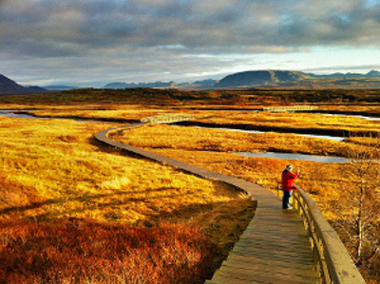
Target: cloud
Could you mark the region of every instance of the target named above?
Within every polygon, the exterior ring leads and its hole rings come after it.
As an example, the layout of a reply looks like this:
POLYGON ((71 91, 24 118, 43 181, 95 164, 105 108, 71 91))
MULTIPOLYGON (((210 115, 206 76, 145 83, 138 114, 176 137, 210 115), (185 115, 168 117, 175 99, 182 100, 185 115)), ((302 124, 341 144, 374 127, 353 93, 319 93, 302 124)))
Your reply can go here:
POLYGON ((380 2, 372 0, 321 0, 315 1, 293 0, 217 0, 132 0, 128 1, 90 0, 1 0, 0 5, 0 51, 10 60, 16 61, 16 59, 31 60, 37 65, 55 60, 62 63, 58 58, 77 66, 78 62, 94 68, 101 68, 101 64, 114 64, 115 68, 121 72, 118 63, 128 64, 127 72, 146 72, 160 69, 175 73, 185 68, 192 74, 198 69, 194 62, 204 68, 205 64, 199 60, 198 54, 216 55, 210 63, 210 69, 217 70, 224 54, 244 54, 251 55, 263 53, 281 54, 305 52, 316 47, 331 47, 380 48, 380 39, 377 33, 380 29, 380 2))
MULTIPOLYGON (((35 0, 31 1, 14 0, 3 2, 0 14, 2 21, 1 26, 5 33, 2 38, 18 38, 24 47, 27 43, 23 39, 33 39, 42 45, 46 44, 48 51, 51 41, 67 45, 57 49, 57 56, 71 54, 67 49, 72 50, 73 45, 81 46, 85 48, 103 48, 111 46, 125 45, 131 47, 151 47, 159 45, 182 45, 194 50, 205 48, 214 49, 224 48, 244 52, 244 49, 254 50, 256 46, 280 46, 287 47, 336 44, 373 45, 379 44, 377 33, 380 27, 379 18, 380 5, 368 6, 368 1, 349 0, 345 1, 335 1, 333 6, 330 1, 321 0, 311 3, 300 0, 296 1, 238 1, 234 0, 202 1, 84 1, 52 1, 35 0)), ((20 52, 31 51, 33 46, 20 52)), ((84 49, 78 48, 76 52, 81 53, 84 49)), ((44 49, 39 48, 42 57, 44 49)), ((13 45, 12 48, 22 48, 13 45)))

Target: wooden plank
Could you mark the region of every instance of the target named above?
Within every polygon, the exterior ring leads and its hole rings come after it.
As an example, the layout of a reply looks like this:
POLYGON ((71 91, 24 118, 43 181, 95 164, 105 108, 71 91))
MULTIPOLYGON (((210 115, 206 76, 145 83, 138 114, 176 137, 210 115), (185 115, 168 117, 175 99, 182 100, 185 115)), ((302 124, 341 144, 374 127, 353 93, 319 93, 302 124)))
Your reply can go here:
POLYGON ((223 282, 226 283, 237 283, 238 280, 241 283, 250 283, 253 281, 260 283, 314 283, 312 284, 319 283, 319 278, 315 275, 296 275, 292 272, 289 274, 284 274, 274 271, 264 271, 259 269, 251 271, 245 271, 241 269, 232 269, 226 268, 217 276, 216 276, 214 281, 218 283, 225 280, 225 278, 231 278, 230 282, 223 282))

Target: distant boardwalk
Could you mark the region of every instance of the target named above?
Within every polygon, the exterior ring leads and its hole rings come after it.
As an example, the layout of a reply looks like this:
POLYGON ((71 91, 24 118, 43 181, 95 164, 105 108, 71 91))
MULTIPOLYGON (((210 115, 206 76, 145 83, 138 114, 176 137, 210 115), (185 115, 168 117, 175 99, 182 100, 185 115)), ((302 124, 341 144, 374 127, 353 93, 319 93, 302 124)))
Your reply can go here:
POLYGON ((182 170, 201 177, 226 183, 248 194, 257 201, 255 216, 230 253, 228 258, 216 272, 212 279, 205 282, 209 284, 216 283, 220 284, 267 283, 340 283, 364 284, 364 281, 354 266, 343 245, 332 231, 320 213, 315 215, 314 211, 321 212, 316 209, 314 203, 302 204, 302 207, 311 207, 313 222, 312 227, 317 228, 318 240, 312 251, 310 229, 305 230, 304 220, 297 210, 282 210, 280 201, 275 194, 259 185, 237 178, 217 173, 201 168, 110 139, 107 135, 110 131, 143 125, 147 123, 138 123, 132 125, 105 130, 95 135, 96 139, 108 145, 119 148, 138 155, 182 170), (323 241, 326 251, 319 256, 315 255, 323 241), (320 222, 319 218, 323 218, 324 222, 320 222), (323 272, 322 266, 328 270, 323 272))
POLYGON ((263 108, 263 111, 276 112, 288 112, 305 111, 310 111, 319 109, 319 107, 317 106, 313 106, 305 105, 303 106, 281 106, 269 107, 263 108))
POLYGON ((167 114, 154 116, 141 119, 141 122, 144 123, 163 124, 166 123, 173 123, 178 122, 191 120, 195 118, 195 115, 190 114, 178 113, 176 114, 167 114))

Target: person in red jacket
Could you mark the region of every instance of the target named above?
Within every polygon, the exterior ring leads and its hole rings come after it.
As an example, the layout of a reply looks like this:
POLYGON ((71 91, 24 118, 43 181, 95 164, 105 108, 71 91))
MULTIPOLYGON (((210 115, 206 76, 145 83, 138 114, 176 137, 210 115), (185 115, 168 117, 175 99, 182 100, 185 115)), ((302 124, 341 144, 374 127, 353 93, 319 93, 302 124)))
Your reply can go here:
POLYGON ((282 208, 285 209, 292 209, 292 207, 289 202, 294 189, 296 189, 294 185, 294 181, 299 175, 299 169, 296 174, 294 174, 290 171, 294 168, 290 165, 287 165, 285 170, 282 173, 282 180, 281 178, 283 193, 284 191, 282 202, 282 208))

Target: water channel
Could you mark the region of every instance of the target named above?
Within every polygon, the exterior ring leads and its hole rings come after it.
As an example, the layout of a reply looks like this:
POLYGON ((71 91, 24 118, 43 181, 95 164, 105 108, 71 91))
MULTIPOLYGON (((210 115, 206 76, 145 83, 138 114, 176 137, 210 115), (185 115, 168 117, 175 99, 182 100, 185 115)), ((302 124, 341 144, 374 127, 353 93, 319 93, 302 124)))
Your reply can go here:
POLYGON ((261 157, 265 158, 286 159, 291 160, 310 161, 324 163, 338 163, 349 162, 350 160, 345 158, 328 156, 309 155, 301 154, 282 153, 268 152, 261 152, 255 153, 245 152, 241 152, 239 153, 235 153, 235 154, 248 157, 261 157))
POLYGON ((380 117, 372 117, 360 115, 346 114, 342 114, 326 113, 321 113, 315 112, 315 114, 318 114, 328 116, 340 116, 350 118, 350 117, 355 118, 359 118, 369 120, 380 121, 380 117))
MULTIPOLYGON (((340 116, 350 118, 350 117, 355 118, 359 118, 369 120, 380 121, 380 117, 371 116, 356 114, 333 113, 332 113, 313 111, 301 111, 298 113, 309 113, 321 115, 332 116, 340 116)), ((223 111, 230 112, 228 111, 235 112, 243 112, 258 113, 262 112, 262 110, 252 109, 208 109, 206 108, 202 109, 197 109, 195 108, 191 110, 204 111, 223 111)))
MULTIPOLYGON (((312 137, 317 138, 326 139, 334 141, 343 141, 345 138, 346 137, 336 136, 321 135, 311 134, 303 134, 293 133, 293 134, 306 137, 312 137)), ((251 130, 238 129, 224 128, 212 128, 208 127, 196 126, 196 128, 200 128, 215 129, 230 131, 235 131, 247 133, 266 133, 265 131, 251 130)), ((287 133, 290 134, 292 133, 287 133)))
POLYGON ((14 110, 16 109, 10 110, 1 110, 0 108, 0 116, 10 117, 17 118, 39 119, 66 119, 73 120, 77 122, 97 123, 104 123, 108 121, 105 121, 93 119, 84 119, 72 118, 52 117, 51 117, 36 116, 25 113, 29 110, 14 110))
MULTIPOLYGON (((36 117, 28 114, 22 113, 18 113, 21 111, 25 111, 23 110, 18 110, 12 109, 14 110, 0 110, 0 116, 12 117, 19 118, 38 118, 36 117)), ((49 119, 43 117, 40 119, 49 119)))

